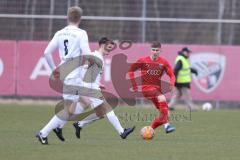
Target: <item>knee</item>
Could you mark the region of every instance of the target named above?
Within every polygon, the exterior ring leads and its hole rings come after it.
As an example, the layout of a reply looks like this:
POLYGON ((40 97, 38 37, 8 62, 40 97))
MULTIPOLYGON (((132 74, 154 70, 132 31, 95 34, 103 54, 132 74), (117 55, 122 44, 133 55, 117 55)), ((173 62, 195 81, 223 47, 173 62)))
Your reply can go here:
POLYGON ((100 107, 97 107, 95 110, 96 115, 100 118, 104 118, 104 117, 106 113, 105 109, 100 107))
POLYGON ((104 118, 104 115, 106 114, 96 112, 96 115, 100 118, 104 118))
POLYGON ((164 95, 159 95, 157 98, 159 102, 166 102, 166 99, 164 95))
POLYGON ((74 114, 75 108, 74 103, 67 101, 66 101, 64 105, 64 108, 65 112, 69 114, 70 115, 74 114))

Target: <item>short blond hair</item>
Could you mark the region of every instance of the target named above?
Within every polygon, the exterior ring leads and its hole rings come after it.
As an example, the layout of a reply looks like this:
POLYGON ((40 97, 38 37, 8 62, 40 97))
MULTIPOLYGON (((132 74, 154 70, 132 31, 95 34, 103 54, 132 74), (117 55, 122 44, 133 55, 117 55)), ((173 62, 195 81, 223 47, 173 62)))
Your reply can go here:
POLYGON ((83 12, 81 8, 77 6, 72 6, 74 7, 70 7, 68 10, 68 15, 67 13, 68 17, 68 21, 74 23, 76 23, 80 21, 81 19, 81 17, 83 12))

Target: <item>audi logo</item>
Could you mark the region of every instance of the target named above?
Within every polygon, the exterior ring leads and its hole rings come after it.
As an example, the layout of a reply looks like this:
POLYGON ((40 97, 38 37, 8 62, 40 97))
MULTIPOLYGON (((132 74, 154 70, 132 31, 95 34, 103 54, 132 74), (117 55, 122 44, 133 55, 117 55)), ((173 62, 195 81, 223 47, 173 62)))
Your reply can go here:
POLYGON ((147 70, 147 73, 150 75, 161 75, 162 73, 162 71, 160 70, 147 70))

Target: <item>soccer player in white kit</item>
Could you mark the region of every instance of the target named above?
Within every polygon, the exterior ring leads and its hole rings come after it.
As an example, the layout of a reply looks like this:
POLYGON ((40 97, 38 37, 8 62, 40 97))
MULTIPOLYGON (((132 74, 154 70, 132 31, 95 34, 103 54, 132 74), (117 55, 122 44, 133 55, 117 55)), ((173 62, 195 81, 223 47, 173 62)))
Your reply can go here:
MULTIPOLYGON (((122 139, 124 139, 135 129, 134 125, 132 128, 123 129, 123 128, 120 123, 111 106, 103 99, 105 98, 99 98, 91 97, 91 95, 90 96, 85 98, 85 101, 84 99, 80 99, 80 103, 83 100, 85 105, 89 106, 94 109, 96 114, 92 114, 80 121, 74 123, 73 125, 75 128, 75 133, 77 138, 80 138, 80 132, 82 128, 83 127, 95 121, 96 120, 101 119, 105 115, 116 130, 122 139)), ((100 72, 96 73, 96 77, 93 83, 88 83, 84 81, 83 82, 83 86, 92 89, 91 94, 95 93, 98 91, 101 92, 102 87, 100 82, 103 69, 104 65, 104 60, 103 56, 108 55, 111 49, 114 48, 114 42, 109 39, 106 37, 102 37, 99 41, 99 49, 95 51, 91 54, 101 61, 103 65, 99 67, 98 65, 93 66, 93 65, 89 68, 87 69, 89 70, 93 69, 93 72, 97 70, 99 70, 95 67, 100 68, 100 72)), ((90 70, 90 76, 95 77, 91 72, 90 70)), ((103 96, 101 94, 99 97, 103 96)), ((84 75, 86 73, 86 69, 84 75)))
MULTIPOLYGON (((61 60, 60 65, 77 57, 81 57, 82 54, 90 55, 91 53, 88 42, 88 36, 86 32, 78 27, 80 23, 82 13, 82 9, 76 6, 68 8, 68 26, 56 32, 53 38, 48 45, 44 52, 44 55, 49 65, 53 71, 54 78, 59 78, 60 74, 55 65, 53 60, 52 55, 55 49, 59 48, 59 56, 61 60)), ((42 144, 48 144, 48 140, 47 135, 53 130, 60 139, 64 141, 62 134, 62 128, 68 120, 58 117, 60 116, 55 115, 49 122, 36 136, 42 144)), ((64 108, 63 112, 68 116, 74 114, 70 112, 77 110, 83 110, 77 103, 79 99, 79 95, 67 94, 63 94, 64 104, 64 108)), ((81 85, 79 79, 82 75, 82 71, 81 66, 73 71, 65 77, 64 81, 64 85, 68 85, 79 86, 81 85)), ((115 116, 117 115, 112 115, 115 116)))

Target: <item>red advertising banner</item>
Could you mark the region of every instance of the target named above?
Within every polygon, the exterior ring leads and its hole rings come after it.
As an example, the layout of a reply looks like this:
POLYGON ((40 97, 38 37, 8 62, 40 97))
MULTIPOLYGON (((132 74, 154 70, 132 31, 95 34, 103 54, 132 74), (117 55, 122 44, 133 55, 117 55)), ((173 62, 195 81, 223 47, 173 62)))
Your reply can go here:
MULTIPOLYGON (((240 94, 237 93, 240 91, 240 70, 237 68, 240 57, 240 46, 222 46, 200 45, 163 45, 161 55, 168 60, 170 64, 174 67, 174 62, 179 50, 186 46, 193 50, 190 58, 191 66, 199 71, 197 76, 194 75, 192 76, 193 80, 191 86, 191 93, 194 100, 211 100, 234 101, 240 101, 240 94)), ((127 57, 126 61, 129 63, 135 62, 139 57, 144 56, 148 56, 150 52, 150 48, 148 44, 134 44, 130 49, 124 50, 119 49, 115 50, 112 55, 125 54, 127 57)), ((109 89, 113 91, 112 84, 110 80, 104 79, 105 85, 110 86, 109 89)), ((109 57, 107 65, 111 66, 111 59, 109 57)), ((123 64, 119 67, 119 71, 127 63, 120 63, 123 64)), ((120 72, 117 70, 112 73, 120 72)))
POLYGON ((240 47, 236 46, 199 46, 195 45, 191 47, 194 53, 191 58, 191 63, 194 68, 198 69, 199 74, 193 78, 194 80, 192 94, 194 99, 203 100, 209 99, 210 100, 216 100, 229 101, 231 100, 236 101, 240 101, 240 93, 239 95, 240 87, 240 71, 238 68, 238 61, 240 58, 240 47))
POLYGON ((16 42, 14 41, 0 41, 0 96, 3 96, 14 95, 15 93, 16 74, 15 69, 17 64, 16 61, 16 42))
POLYGON ((58 94, 49 87, 49 75, 51 74, 51 70, 47 62, 43 56, 44 51, 47 45, 47 42, 29 41, 20 41, 18 44, 18 51, 19 57, 18 66, 18 71, 19 75, 17 81, 17 95, 20 96, 58 96, 58 94))
MULTIPOLYGON (((192 53, 190 59, 192 67, 197 69, 199 73, 197 76, 193 75, 192 87, 191 92, 194 100, 214 100, 235 101, 239 101, 240 97, 238 93, 240 90, 240 72, 237 68, 240 57, 240 46, 234 46, 190 45, 171 45, 163 44, 161 56, 165 57, 169 61, 172 66, 174 66, 174 62, 178 52, 182 47, 187 46, 192 50, 192 53)), ((20 41, 17 45, 18 50, 16 50, 16 42, 1 41, 0 46, 0 78, 1 84, 0 91, 1 95, 35 96, 60 96, 61 94, 54 92, 49 86, 49 77, 51 71, 46 61, 43 57, 43 52, 48 42, 26 41, 20 41)), ((119 75, 123 69, 126 72, 130 64, 134 62, 139 58, 143 56, 148 56, 150 51, 150 46, 147 44, 133 44, 129 47, 118 45, 117 47, 109 56, 105 57, 105 64, 101 82, 105 85, 107 91, 119 96, 117 91, 118 87, 124 87, 119 79, 117 80, 110 74, 119 75)), ((97 43, 91 43, 91 48, 93 52, 97 47, 97 43)), ((57 65, 58 59, 58 54, 56 50, 55 59, 57 65)), ((123 74, 123 81, 129 81, 123 74)), ((167 80, 167 76, 163 78, 167 80)))

